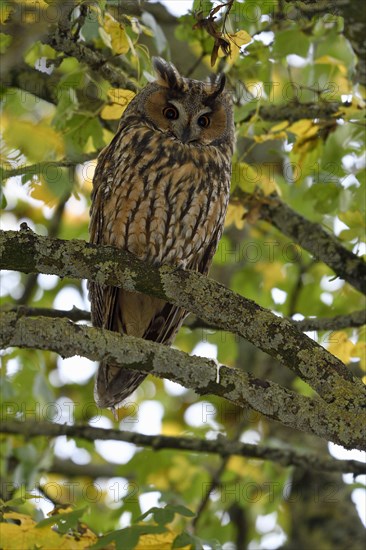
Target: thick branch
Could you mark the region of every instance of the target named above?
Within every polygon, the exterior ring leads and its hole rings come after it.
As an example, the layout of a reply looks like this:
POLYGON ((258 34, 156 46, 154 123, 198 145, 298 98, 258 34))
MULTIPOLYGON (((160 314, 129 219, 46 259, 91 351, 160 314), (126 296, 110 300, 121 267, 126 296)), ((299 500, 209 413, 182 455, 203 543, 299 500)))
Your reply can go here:
MULTIPOLYGON (((57 104, 57 86, 60 78, 57 75, 44 73, 35 69, 25 63, 12 66, 3 79, 3 85, 9 88, 19 88, 19 89, 36 96, 43 100, 53 104, 57 104)), ((7 95, 11 94, 11 90, 7 90, 7 95)))
POLYGON ((260 214, 261 218, 271 223, 285 235, 299 244, 316 258, 331 267, 335 273, 364 294, 366 294, 366 263, 359 257, 343 247, 338 239, 324 230, 320 224, 309 221, 293 210, 275 195, 263 198, 236 189, 235 195, 242 200, 245 205, 258 209, 260 214))
POLYGON ((192 357, 178 350, 145 340, 83 325, 76 325, 63 319, 36 318, 18 317, 13 313, 0 313, 0 346, 4 348, 11 346, 48 350, 56 352, 63 357, 81 355, 95 361, 108 360, 125 368, 170 379, 194 390, 201 395, 213 394, 224 398, 242 407, 249 406, 271 419, 277 420, 287 426, 314 434, 340 444, 348 448, 363 448, 366 437, 366 412, 359 409, 348 410, 337 405, 330 405, 317 398, 311 399, 297 394, 270 381, 257 379, 250 374, 222 365, 218 368, 213 361, 198 357, 192 357))
MULTIPOLYGON (((1 425, 0 432, 10 434, 19 434, 28 437, 35 437, 39 436, 56 437, 64 435, 68 437, 85 439, 89 441, 104 440, 112 440, 128 442, 139 446, 152 448, 156 451, 166 449, 174 449, 199 453, 214 453, 225 457, 236 455, 257 459, 274 461, 284 467, 295 465, 305 469, 334 472, 352 473, 356 475, 366 474, 366 464, 353 460, 336 460, 326 457, 320 457, 314 454, 297 452, 292 449, 276 448, 259 445, 248 444, 230 440, 221 436, 214 440, 204 440, 196 438, 177 437, 157 435, 146 435, 134 432, 75 425, 61 425, 43 421, 41 422, 6 420, 1 425)), ((76 472, 83 476, 83 467, 76 472)))
POLYGON ((328 402, 337 401, 338 406, 350 409, 365 406, 366 389, 360 380, 354 378, 350 371, 336 358, 315 342, 299 331, 288 320, 280 318, 253 302, 233 292, 212 280, 194 272, 177 270, 169 266, 156 267, 146 264, 130 253, 108 246, 98 246, 75 240, 67 241, 38 236, 30 231, 0 231, 0 248, 2 255, 0 267, 29 273, 34 272, 89 279, 101 284, 122 287, 130 291, 140 292, 160 298, 191 311, 208 323, 241 336, 292 369, 295 373, 308 383, 328 402))

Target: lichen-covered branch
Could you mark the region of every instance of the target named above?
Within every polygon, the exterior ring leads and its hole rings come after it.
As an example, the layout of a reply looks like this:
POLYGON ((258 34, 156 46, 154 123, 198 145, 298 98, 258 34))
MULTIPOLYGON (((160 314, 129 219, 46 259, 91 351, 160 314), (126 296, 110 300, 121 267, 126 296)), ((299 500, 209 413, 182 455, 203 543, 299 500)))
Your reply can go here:
MULTIPOLYGON (((307 469, 321 471, 351 473, 358 475, 366 474, 366 464, 353 460, 337 460, 309 453, 301 453, 289 448, 277 448, 232 441, 222 436, 214 440, 205 440, 196 438, 178 437, 158 435, 147 435, 136 432, 111 429, 106 429, 82 425, 62 425, 44 421, 39 422, 10 420, 4 420, 0 427, 0 433, 24 435, 28 438, 41 436, 52 437, 64 436, 84 439, 89 441, 104 440, 112 440, 128 442, 137 446, 148 447, 156 451, 167 449, 176 449, 180 451, 188 451, 198 453, 213 453, 226 457, 237 455, 255 459, 273 461, 284 467, 291 466, 297 466, 307 469)), ((77 470, 78 475, 85 475, 84 468, 77 470)), ((97 469, 98 474, 103 474, 103 469, 97 469)), ((52 471, 57 472, 56 466, 52 471)), ((63 468, 61 463, 58 468, 63 468)), ((109 472, 109 477, 113 476, 109 472)))
POLYGON ((299 330, 308 332, 313 331, 328 331, 326 330, 337 331, 345 328, 360 327, 366 324, 366 314, 365 310, 360 310, 344 315, 338 315, 333 317, 321 318, 307 318, 297 321, 292 321, 299 330))
POLYGON ((255 208, 259 211, 260 217, 273 225, 285 235, 296 242, 316 258, 331 267, 335 273, 364 294, 366 294, 366 264, 363 259, 345 248, 338 239, 323 229, 320 224, 309 221, 293 210, 276 195, 262 197, 244 192, 237 188, 235 194, 248 208, 255 208))
POLYGON ((180 306, 194 313, 208 323, 243 337, 290 368, 316 391, 326 401, 351 410, 360 407, 365 407, 366 387, 336 358, 315 342, 302 333, 287 320, 275 316, 272 312, 233 292, 218 283, 195 272, 177 270, 168 266, 154 267, 143 262, 128 252, 109 246, 99 246, 76 240, 69 241, 41 237, 28 230, 19 232, 9 231, 0 231, 0 251, 2 255, 0 267, 30 273, 42 273, 89 279, 101 284, 106 284, 154 296, 180 306))
POLYGON ((337 113, 342 105, 336 102, 310 103, 297 103, 295 102, 282 105, 278 105, 262 106, 258 109, 254 109, 247 114, 240 122, 248 122, 254 115, 259 116, 262 120, 275 122, 277 121, 288 120, 289 122, 293 122, 304 119, 328 119, 337 113))
MULTIPOLYGON (((366 322, 366 314, 365 310, 360 310, 344 315, 340 315, 332 317, 308 318, 301 320, 287 319, 291 322, 300 330, 305 332, 316 331, 337 331, 346 328, 354 328, 363 326, 366 322)), ((23 306, 13 306, 9 304, 3 307, 4 310, 14 312, 19 315, 34 316, 42 316, 58 318, 66 318, 75 322, 84 320, 89 322, 91 319, 90 311, 82 310, 76 307, 69 310, 62 310, 50 308, 23 306)), ((192 322, 188 321, 186 325, 192 330, 199 329, 220 330, 219 327, 206 323, 197 317, 192 322)))
POLYGON ((317 398, 311 399, 297 394, 273 382, 256 378, 252 375, 223 365, 219 367, 213 361, 203 358, 190 356, 178 350, 145 340, 83 325, 76 325, 64 319, 18 317, 15 313, 0 313, 0 346, 4 348, 12 346, 54 351, 64 357, 79 355, 98 361, 107 359, 122 367, 170 379, 196 391, 200 395, 213 394, 224 398, 242 407, 249 406, 272 420, 276 420, 292 428, 308 432, 338 443, 348 448, 363 448, 366 438, 366 411, 359 408, 348 410, 337 403, 329 404, 317 398))
MULTIPOLYGON (((366 322, 366 314, 365 310, 361 310, 343 315, 338 315, 333 317, 305 318, 301 320, 295 320, 290 318, 286 318, 298 329, 304 332, 319 331, 337 331, 346 328, 354 328, 363 326, 366 322)), ((197 318, 191 322, 187 321, 187 326, 193 330, 196 329, 216 329, 216 326, 205 323, 201 319, 197 318)), ((39 313, 41 316, 45 314, 52 317, 52 308, 46 313, 39 313)), ((73 320, 79 320, 72 317, 70 317, 66 311, 62 316, 67 317, 73 320)), ((36 312, 38 308, 32 308, 36 312)), ((73 315, 72 310, 69 315, 73 315)), ((58 317, 61 315, 56 312, 58 317)))
POLYGON ((49 45, 57 51, 76 58, 81 62, 86 64, 93 70, 97 72, 114 86, 134 91, 136 92, 138 88, 135 82, 130 79, 129 74, 106 59, 104 55, 92 49, 81 42, 76 40, 69 32, 64 32, 59 26, 55 26, 50 33, 42 38, 42 42, 49 45))
POLYGON ((38 307, 33 307, 21 305, 17 306, 12 306, 12 304, 5 304, 2 308, 3 311, 16 313, 18 317, 19 316, 38 317, 65 318, 70 320, 74 322, 83 321, 91 321, 91 315, 90 311, 82 310, 74 306, 71 310, 64 310, 48 308, 38 307))

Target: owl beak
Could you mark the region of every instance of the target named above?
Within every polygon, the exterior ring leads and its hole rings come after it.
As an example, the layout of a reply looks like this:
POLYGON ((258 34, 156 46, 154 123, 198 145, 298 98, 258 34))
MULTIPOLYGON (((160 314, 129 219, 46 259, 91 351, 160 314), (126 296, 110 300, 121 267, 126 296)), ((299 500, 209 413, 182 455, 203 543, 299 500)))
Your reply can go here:
POLYGON ((194 140, 191 135, 191 128, 188 126, 186 126, 183 130, 183 131, 179 137, 181 142, 183 143, 187 143, 194 140))

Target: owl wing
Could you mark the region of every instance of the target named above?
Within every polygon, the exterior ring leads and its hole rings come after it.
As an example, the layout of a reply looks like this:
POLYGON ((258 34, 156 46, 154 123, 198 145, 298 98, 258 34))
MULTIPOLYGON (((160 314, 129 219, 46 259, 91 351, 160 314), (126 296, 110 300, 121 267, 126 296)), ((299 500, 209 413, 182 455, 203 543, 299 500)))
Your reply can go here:
MULTIPOLYGON (((107 361, 102 361, 99 366, 95 384, 95 400, 100 407, 111 407, 112 409, 127 397, 139 386, 147 375, 126 370, 114 365, 107 361)), ((91 216, 89 229, 91 242, 95 244, 110 244, 106 224, 108 220, 105 215, 105 199, 108 193, 108 181, 113 178, 111 163, 111 154, 113 142, 101 152, 98 159, 98 163, 93 181, 91 216)), ((122 332, 120 307, 123 290, 118 288, 99 284, 89 281, 88 286, 93 326, 115 331, 122 332)))
MULTIPOLYGON (((171 344, 182 324, 189 312, 172 304, 166 303, 158 316, 150 326, 145 338, 166 344, 171 344)), ((205 250, 200 262, 193 261, 187 265, 187 269, 197 271, 203 274, 207 274, 211 265, 213 257, 216 251, 223 230, 223 226, 219 226, 211 236, 210 241, 204 244, 205 250)))

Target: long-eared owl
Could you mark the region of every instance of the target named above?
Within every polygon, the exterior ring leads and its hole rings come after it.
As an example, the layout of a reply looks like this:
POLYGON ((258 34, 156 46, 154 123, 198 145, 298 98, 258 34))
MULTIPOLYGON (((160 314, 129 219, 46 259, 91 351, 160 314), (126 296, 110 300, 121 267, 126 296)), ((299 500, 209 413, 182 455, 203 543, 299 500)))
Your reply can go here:
MULTIPOLYGON (((112 245, 129 251, 148 263, 155 265, 166 264, 207 274, 222 233, 229 196, 231 173, 231 159, 234 143, 234 128, 231 95, 224 91, 225 79, 223 74, 206 83, 182 77, 174 66, 160 58, 153 58, 157 78, 136 95, 122 115, 117 133, 109 145, 100 153, 93 182, 90 233, 90 242, 112 245)), ((170 345, 187 314, 185 310, 153 297, 91 282, 89 286, 93 325, 102 328, 170 345)), ((129 371, 104 360, 99 366, 95 386, 95 398, 98 405, 114 409, 138 387, 145 378, 145 374, 129 371)))

